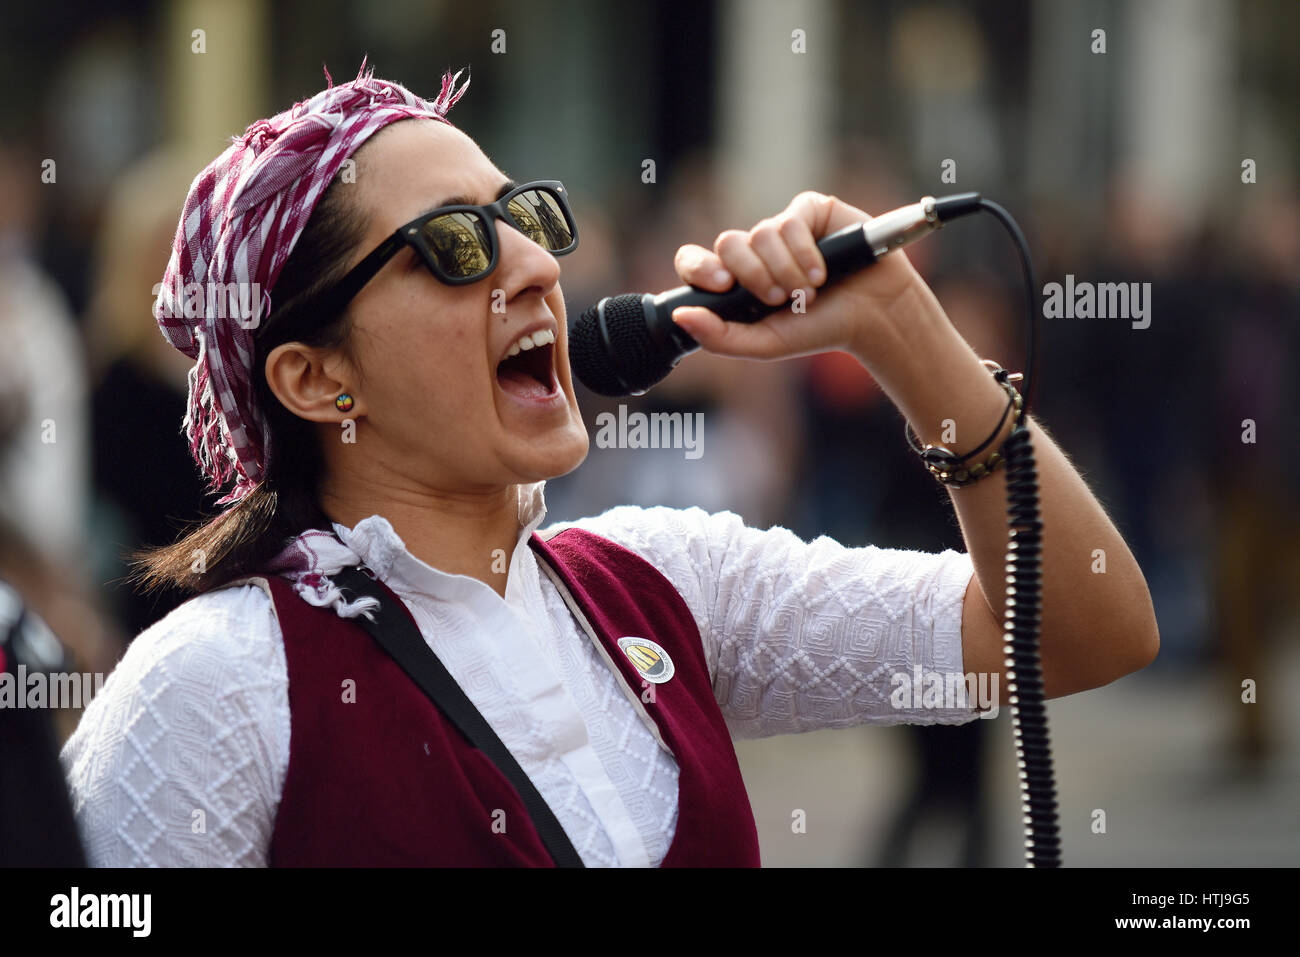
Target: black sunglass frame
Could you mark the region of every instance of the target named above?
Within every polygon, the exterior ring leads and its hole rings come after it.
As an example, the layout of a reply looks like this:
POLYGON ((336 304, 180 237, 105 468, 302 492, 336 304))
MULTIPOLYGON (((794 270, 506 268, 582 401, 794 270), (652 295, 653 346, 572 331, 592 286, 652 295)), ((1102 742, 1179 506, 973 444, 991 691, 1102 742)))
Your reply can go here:
POLYGON ((440 281, 449 285, 463 285, 481 280, 495 271, 499 258, 498 218, 503 218, 515 228, 523 231, 510 212, 509 203, 523 192, 540 189, 555 195, 573 241, 562 250, 546 250, 557 257, 571 252, 578 246, 578 232, 565 188, 559 180, 539 180, 522 184, 512 189, 495 202, 482 205, 451 205, 432 210, 401 226, 347 273, 326 295, 321 310, 332 314, 342 310, 379 271, 387 262, 408 245, 419 253, 430 272, 440 281), (425 240, 424 226, 433 219, 457 212, 476 214, 485 223, 490 256, 488 266, 479 273, 464 277, 450 275, 438 264, 436 255, 425 240))

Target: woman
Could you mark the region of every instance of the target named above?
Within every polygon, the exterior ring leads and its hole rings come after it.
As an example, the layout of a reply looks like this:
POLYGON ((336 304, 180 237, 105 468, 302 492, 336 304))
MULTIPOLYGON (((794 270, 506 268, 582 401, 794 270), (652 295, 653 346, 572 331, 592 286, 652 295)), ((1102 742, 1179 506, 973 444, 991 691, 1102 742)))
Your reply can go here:
MULTIPOLYGON (((576 242, 563 189, 554 183, 519 189, 442 116, 464 91, 450 75, 433 103, 365 73, 249 130, 193 182, 157 311, 167 339, 195 360, 186 426, 195 456, 218 489, 234 479, 222 517, 146 559, 147 578, 202 592, 137 638, 63 753, 90 859, 97 864, 551 864, 531 819, 501 774, 467 744, 357 622, 376 602, 330 580, 362 565, 403 605, 425 639, 522 767, 586 865, 758 864, 755 826, 729 739, 869 723, 968 721, 975 707, 895 707, 892 675, 1003 671, 999 619, 1005 528, 1001 471, 953 494, 970 555, 858 549, 745 527, 732 513, 624 508, 540 536, 544 481, 578 467, 589 445, 573 390, 558 258, 576 242), (187 283, 260 283, 249 322, 181 309, 187 283)), ((975 447, 1007 407, 1007 393, 952 328, 929 290, 901 254, 824 292, 817 238, 868 216, 834 197, 803 192, 777 217, 677 253, 681 279, 717 291, 737 282, 775 303, 807 288, 809 311, 740 327, 696 308, 675 317, 709 351, 769 360, 839 348, 859 357, 928 443, 955 419, 958 454, 975 447)), ((1086 486, 1037 424, 1033 428, 1048 536, 1042 653, 1047 692, 1055 697, 1104 684, 1150 662, 1159 640, 1142 572, 1086 486), (1097 547, 1107 552, 1107 574, 1087 573, 1097 547)))

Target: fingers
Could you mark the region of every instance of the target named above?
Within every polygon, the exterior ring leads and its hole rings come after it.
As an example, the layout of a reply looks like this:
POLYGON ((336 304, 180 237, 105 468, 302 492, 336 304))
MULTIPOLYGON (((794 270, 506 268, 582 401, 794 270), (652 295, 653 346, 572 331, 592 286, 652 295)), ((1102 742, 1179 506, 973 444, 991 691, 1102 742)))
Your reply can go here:
POLYGON ((732 286, 733 276, 723 265, 721 258, 713 251, 694 244, 687 244, 679 248, 674 259, 675 268, 684 282, 711 292, 724 292, 732 286))
POLYGON ((783 214, 787 221, 783 226, 783 231, 787 238, 792 252, 800 263, 804 271, 813 282, 819 284, 825 280, 825 262, 816 244, 817 239, 833 231, 831 226, 838 201, 834 197, 810 191, 806 191, 796 195, 783 214))
POLYGON ((871 218, 831 196, 806 190, 797 195, 782 213, 759 222, 752 230, 727 230, 719 234, 712 250, 693 244, 681 246, 675 258, 676 269, 685 282, 707 291, 722 292, 732 287, 733 279, 759 299, 772 306, 780 306, 792 298, 796 290, 806 290, 805 303, 810 303, 827 277, 826 264, 816 243, 817 239, 846 224, 838 220, 861 221, 871 218))
POLYGON ((715 243, 715 251, 723 265, 736 279, 743 286, 759 299, 774 306, 784 303, 788 297, 783 286, 776 278, 764 259, 753 249, 751 233, 733 229, 722 232, 715 243))
POLYGON ((808 303, 815 297, 815 288, 826 278, 822 258, 807 222, 795 215, 778 217, 761 223, 751 232, 751 246, 764 263, 780 289, 779 303, 789 299, 796 289, 805 289, 808 294, 808 303))
POLYGON ((712 250, 694 244, 679 248, 675 261, 679 273, 686 282, 712 292, 726 292, 734 282, 777 310, 757 322, 729 322, 704 307, 680 307, 673 312, 672 320, 706 350, 714 354, 755 359, 775 359, 813 354, 843 347, 852 340, 860 322, 860 302, 847 294, 830 293, 816 311, 780 309, 800 290, 805 290, 804 303, 810 302, 827 280, 826 264, 816 239, 871 219, 869 215, 829 195, 809 191, 797 195, 781 213, 757 223, 751 230, 727 230, 719 235, 712 250))

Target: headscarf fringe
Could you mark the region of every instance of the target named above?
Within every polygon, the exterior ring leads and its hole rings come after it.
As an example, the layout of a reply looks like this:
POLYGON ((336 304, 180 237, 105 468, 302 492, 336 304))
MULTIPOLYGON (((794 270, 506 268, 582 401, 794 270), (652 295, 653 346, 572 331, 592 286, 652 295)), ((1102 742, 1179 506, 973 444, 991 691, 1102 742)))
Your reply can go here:
POLYGON ((314 585, 302 579, 309 577, 309 572, 293 576, 293 587, 296 593, 314 607, 332 608, 339 617, 347 618, 363 616, 374 622, 376 613, 381 607, 380 602, 372 596, 363 596, 350 601, 345 597, 341 588, 333 583, 331 579, 318 572, 315 577, 318 584, 314 585))

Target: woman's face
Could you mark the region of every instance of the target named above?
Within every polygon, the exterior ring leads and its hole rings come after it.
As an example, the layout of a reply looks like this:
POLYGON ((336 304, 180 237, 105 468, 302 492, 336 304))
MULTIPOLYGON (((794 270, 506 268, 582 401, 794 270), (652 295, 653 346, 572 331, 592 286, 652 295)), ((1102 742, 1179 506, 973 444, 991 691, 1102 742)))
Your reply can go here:
MULTIPOLYGON (((391 260, 352 301, 353 356, 358 374, 352 415, 358 419, 357 442, 348 448, 363 456, 362 471, 374 475, 373 464, 395 481, 442 491, 475 491, 559 476, 577 467, 587 455, 588 439, 575 398, 567 353, 567 326, 558 259, 504 220, 495 221, 500 254, 494 271, 477 282, 456 286, 444 284, 430 273, 419 254, 409 246, 391 260), (552 332, 554 344, 533 347, 525 367, 517 360, 501 367, 507 353, 525 333, 552 332)), ((429 210, 454 202, 487 203, 497 200, 508 179, 466 134, 434 120, 404 120, 386 127, 357 152, 356 182, 335 187, 356 190, 355 201, 368 219, 367 232, 348 264, 353 265, 400 226, 429 210)), ((525 179, 546 178, 550 171, 529 171, 525 179)))

